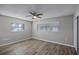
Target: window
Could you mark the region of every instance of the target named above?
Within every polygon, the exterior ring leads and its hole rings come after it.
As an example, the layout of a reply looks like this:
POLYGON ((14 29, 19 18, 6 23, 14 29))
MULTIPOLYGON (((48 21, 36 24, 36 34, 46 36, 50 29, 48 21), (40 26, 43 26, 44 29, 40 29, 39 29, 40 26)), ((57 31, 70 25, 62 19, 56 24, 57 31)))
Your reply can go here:
POLYGON ((12 23, 11 26, 11 31, 14 32, 19 32, 24 31, 24 24, 16 23, 12 23))
POLYGON ((51 22, 43 24, 37 24, 37 29, 38 31, 47 32, 58 32, 59 30, 59 22, 55 22, 57 21, 53 22, 51 24, 51 22))

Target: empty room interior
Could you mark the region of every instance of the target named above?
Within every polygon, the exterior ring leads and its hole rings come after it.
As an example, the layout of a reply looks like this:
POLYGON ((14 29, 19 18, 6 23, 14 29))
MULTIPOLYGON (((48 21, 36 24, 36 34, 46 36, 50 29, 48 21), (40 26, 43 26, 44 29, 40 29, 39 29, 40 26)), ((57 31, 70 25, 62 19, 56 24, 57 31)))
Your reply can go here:
POLYGON ((77 4, 0 4, 0 55, 78 55, 79 53, 79 30, 78 32, 79 28, 79 5, 77 4))

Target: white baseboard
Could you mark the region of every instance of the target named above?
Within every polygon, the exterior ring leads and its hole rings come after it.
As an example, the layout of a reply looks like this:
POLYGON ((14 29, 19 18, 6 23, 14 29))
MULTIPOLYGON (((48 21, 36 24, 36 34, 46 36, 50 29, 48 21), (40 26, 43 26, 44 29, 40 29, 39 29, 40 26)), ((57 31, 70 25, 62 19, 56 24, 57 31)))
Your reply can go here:
POLYGON ((35 37, 31 37, 38 40, 47 41, 48 42, 60 44, 65 46, 74 47, 73 45, 66 44, 53 41, 51 41, 39 38, 35 37))
POLYGON ((15 42, 12 42, 5 44, 0 45, 0 47, 3 46, 4 46, 12 44, 19 42, 30 39, 32 38, 27 38, 25 39, 19 40, 15 42))
MULTIPOLYGON (((72 45, 66 44, 53 41, 51 41, 39 38, 35 37, 31 37, 38 40, 40 40, 45 41, 53 43, 55 43, 67 46, 71 47, 75 47, 72 45)), ((9 45, 12 44, 19 42, 30 39, 32 38, 28 38, 26 39, 20 40, 15 42, 11 42, 6 44, 0 45, 0 47, 3 46, 9 45)))

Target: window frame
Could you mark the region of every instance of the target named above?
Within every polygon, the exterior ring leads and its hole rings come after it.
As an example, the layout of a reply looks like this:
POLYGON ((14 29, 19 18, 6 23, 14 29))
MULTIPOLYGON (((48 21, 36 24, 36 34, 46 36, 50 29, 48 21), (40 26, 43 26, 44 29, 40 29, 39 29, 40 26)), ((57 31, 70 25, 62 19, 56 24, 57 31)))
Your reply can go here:
POLYGON ((24 30, 24 24, 22 23, 12 23, 11 24, 11 32, 23 32, 24 30), (21 24, 23 26, 19 27, 20 24, 21 24), (16 25, 14 26, 12 26, 14 24, 16 25))

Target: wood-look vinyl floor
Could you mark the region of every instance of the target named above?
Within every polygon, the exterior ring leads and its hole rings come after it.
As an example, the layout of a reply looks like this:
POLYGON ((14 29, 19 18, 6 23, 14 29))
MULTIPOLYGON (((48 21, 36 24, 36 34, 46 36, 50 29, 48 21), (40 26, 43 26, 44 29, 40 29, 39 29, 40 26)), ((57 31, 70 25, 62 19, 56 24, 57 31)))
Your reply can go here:
POLYGON ((75 55, 76 53, 75 49, 71 47, 66 46, 53 43, 43 41, 34 39, 31 39, 27 40, 13 44, 5 46, 0 47, 0 55, 75 55))

